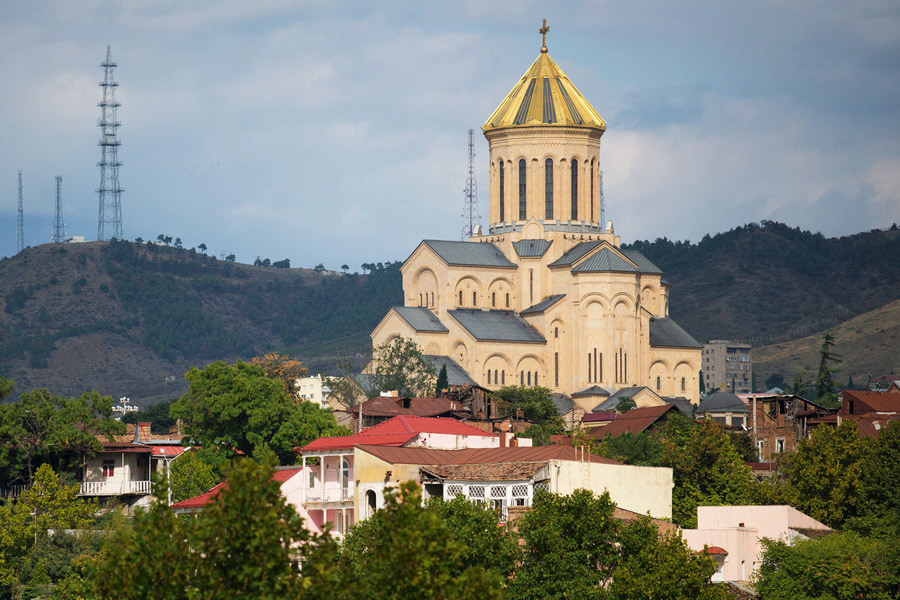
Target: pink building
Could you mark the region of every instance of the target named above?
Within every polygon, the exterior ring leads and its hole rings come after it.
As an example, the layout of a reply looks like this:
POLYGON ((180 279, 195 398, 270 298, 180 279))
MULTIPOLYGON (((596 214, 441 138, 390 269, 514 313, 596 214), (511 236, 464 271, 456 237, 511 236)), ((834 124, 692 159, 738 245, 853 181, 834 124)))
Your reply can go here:
POLYGON ((744 582, 749 581, 758 565, 762 551, 761 538, 791 542, 798 540, 821 537, 832 532, 830 528, 790 506, 784 505, 767 506, 698 506, 698 529, 682 529, 682 535, 688 546, 696 551, 706 551, 716 560, 718 567, 711 581, 723 581, 744 582))

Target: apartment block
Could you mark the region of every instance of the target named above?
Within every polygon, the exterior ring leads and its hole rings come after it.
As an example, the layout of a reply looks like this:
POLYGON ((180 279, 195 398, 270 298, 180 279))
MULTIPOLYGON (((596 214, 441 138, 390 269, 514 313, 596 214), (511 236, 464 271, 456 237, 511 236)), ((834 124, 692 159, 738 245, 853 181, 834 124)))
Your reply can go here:
POLYGON ((712 340, 704 345, 701 364, 704 384, 707 392, 714 390, 731 392, 735 394, 752 392, 752 365, 751 344, 722 340, 712 340))

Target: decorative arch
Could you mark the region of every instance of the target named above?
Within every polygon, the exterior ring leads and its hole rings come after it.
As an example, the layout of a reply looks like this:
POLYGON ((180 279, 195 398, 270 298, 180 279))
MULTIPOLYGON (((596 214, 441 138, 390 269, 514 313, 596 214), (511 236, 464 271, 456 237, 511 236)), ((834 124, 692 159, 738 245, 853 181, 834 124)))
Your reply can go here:
POLYGON ((546 372, 544 368, 543 361, 537 356, 533 354, 527 354, 519 359, 516 364, 515 375, 515 382, 521 385, 547 385, 548 381, 546 372))
POLYGON ((475 304, 484 306, 482 291, 482 285, 478 279, 471 275, 465 275, 457 281, 454 292, 455 302, 461 306, 472 306, 471 302, 474 294, 478 300, 475 304))
POLYGON ((659 395, 664 396, 670 395, 671 377, 669 369, 663 360, 656 360, 650 367, 649 374, 649 378, 653 388, 659 395), (658 378, 661 386, 657 389, 656 382, 658 378))

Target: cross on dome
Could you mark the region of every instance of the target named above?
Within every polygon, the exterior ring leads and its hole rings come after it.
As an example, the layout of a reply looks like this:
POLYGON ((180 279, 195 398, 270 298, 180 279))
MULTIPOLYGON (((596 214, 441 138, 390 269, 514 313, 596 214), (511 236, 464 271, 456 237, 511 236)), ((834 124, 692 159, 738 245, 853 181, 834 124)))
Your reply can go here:
POLYGON ((545 17, 543 20, 543 25, 538 31, 542 36, 542 46, 540 52, 543 53, 547 53, 548 49, 546 43, 546 35, 550 29, 547 25, 547 21, 545 17))

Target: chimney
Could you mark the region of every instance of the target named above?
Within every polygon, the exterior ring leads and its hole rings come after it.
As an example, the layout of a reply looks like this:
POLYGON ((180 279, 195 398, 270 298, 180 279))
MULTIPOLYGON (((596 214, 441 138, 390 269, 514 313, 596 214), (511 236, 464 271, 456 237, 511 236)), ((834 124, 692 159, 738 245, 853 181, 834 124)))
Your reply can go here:
POLYGON ((150 440, 151 436, 151 423, 147 422, 141 422, 137 424, 135 430, 134 443, 144 443, 150 440))

